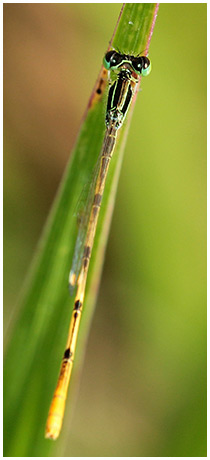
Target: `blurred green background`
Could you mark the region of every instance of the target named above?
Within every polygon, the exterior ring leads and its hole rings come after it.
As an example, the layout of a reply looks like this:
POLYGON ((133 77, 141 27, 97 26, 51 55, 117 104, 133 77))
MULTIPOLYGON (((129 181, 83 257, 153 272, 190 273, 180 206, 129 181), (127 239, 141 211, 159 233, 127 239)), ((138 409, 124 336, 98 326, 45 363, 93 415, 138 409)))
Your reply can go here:
MULTIPOLYGON (((151 75, 143 81, 128 137, 99 295, 88 344, 77 403, 68 432, 59 445, 59 456, 206 456, 206 4, 161 4, 150 48, 150 56, 153 66, 151 75)), ((4 290, 4 328, 6 349, 18 311, 17 306, 18 297, 79 128, 81 119, 119 13, 122 4, 4 4, 4 290)))

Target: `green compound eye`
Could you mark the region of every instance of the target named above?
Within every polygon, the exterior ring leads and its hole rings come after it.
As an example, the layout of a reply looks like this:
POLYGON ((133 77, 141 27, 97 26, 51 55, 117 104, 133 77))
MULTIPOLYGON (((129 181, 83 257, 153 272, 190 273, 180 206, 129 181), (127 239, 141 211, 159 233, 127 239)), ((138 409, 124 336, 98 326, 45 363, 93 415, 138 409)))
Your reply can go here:
POLYGON ((148 58, 144 58, 148 61, 144 63, 146 64, 145 65, 142 69, 142 75, 145 76, 149 75, 151 71, 152 65, 151 66, 151 62, 148 58))
POLYGON ((125 67, 128 66, 132 67, 138 75, 146 76, 150 74, 151 68, 151 63, 148 57, 144 56, 137 57, 131 56, 125 54, 121 54, 113 50, 107 52, 103 60, 103 64, 106 69, 108 70, 112 69, 113 70, 119 69, 124 65, 125 67))
POLYGON ((115 69, 121 66, 123 61, 123 56, 115 51, 112 50, 107 52, 103 60, 103 64, 104 66, 107 70, 114 69, 115 69))
POLYGON ((134 69, 139 75, 146 76, 150 73, 151 69, 151 64, 150 60, 146 57, 145 56, 141 56, 136 58, 137 57, 132 58, 132 66, 134 69))
POLYGON ((116 52, 112 51, 108 51, 110 52, 107 52, 103 59, 103 63, 104 67, 108 70, 110 69, 110 62, 112 55, 116 52))

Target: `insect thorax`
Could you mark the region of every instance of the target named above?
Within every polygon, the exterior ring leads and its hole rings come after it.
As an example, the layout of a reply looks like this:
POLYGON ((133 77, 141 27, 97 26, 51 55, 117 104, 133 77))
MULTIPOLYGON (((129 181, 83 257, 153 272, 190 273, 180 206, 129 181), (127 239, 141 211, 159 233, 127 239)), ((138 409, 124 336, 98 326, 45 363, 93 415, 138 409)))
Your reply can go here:
POLYGON ((110 123, 115 124, 117 129, 121 127, 129 107, 133 94, 133 90, 131 82, 133 82, 133 78, 132 73, 129 69, 121 69, 116 80, 114 82, 110 88, 108 97, 106 117, 106 123, 107 127, 110 123))

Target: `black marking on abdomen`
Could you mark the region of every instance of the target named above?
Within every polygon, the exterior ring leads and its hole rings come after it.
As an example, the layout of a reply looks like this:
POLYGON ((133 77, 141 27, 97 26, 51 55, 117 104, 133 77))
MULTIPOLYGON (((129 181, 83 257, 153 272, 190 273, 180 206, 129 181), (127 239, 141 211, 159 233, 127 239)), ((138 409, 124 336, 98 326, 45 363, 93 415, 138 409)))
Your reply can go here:
POLYGON ((82 302, 79 300, 77 300, 74 305, 74 310, 80 310, 82 306, 82 302))
POLYGON ((72 351, 71 353, 70 348, 67 348, 64 353, 63 359, 67 360, 71 358, 72 354, 72 351))

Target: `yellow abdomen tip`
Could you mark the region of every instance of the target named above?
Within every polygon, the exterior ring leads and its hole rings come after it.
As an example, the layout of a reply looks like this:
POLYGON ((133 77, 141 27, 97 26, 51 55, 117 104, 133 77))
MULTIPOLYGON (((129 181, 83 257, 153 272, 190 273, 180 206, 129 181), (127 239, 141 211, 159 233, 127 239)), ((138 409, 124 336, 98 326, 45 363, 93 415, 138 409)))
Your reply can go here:
POLYGON ((51 414, 53 415, 49 415, 47 422, 45 433, 45 438, 55 440, 58 438, 62 425, 62 420, 60 416, 51 414))

